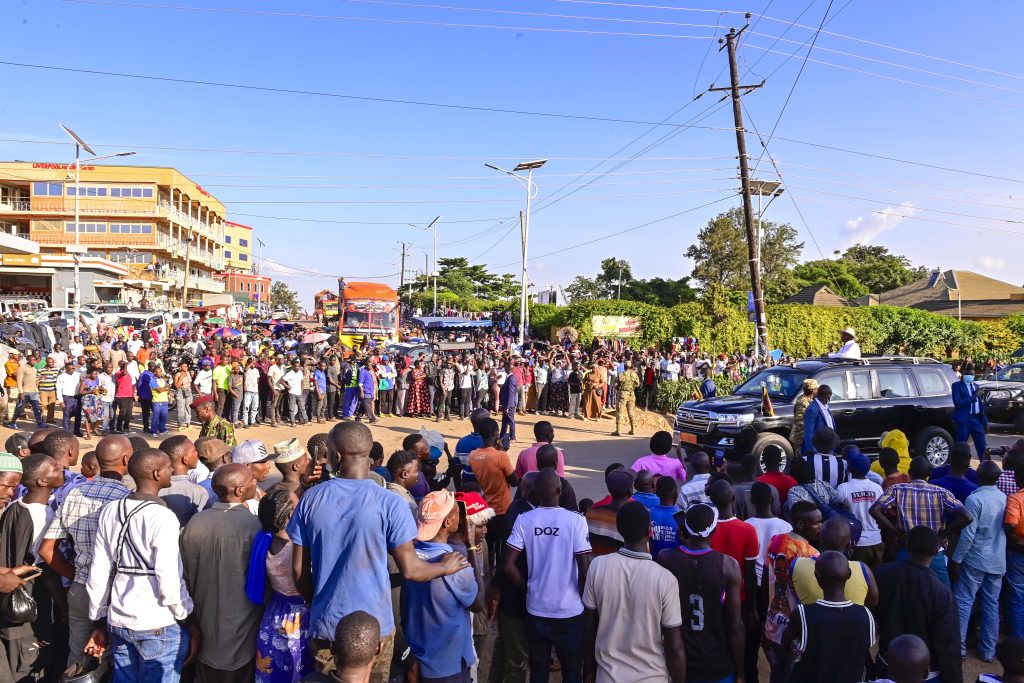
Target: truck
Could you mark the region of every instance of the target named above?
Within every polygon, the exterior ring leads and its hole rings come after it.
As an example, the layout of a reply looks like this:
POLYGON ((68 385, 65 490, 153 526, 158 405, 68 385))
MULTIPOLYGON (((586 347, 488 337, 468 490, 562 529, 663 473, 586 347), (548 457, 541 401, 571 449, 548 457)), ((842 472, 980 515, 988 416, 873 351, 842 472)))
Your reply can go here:
POLYGON ((383 346, 396 342, 399 338, 399 313, 397 292, 389 286, 383 284, 367 282, 346 282, 341 289, 341 299, 339 309, 342 317, 338 322, 338 336, 340 341, 352 350, 368 344, 375 344, 383 346))

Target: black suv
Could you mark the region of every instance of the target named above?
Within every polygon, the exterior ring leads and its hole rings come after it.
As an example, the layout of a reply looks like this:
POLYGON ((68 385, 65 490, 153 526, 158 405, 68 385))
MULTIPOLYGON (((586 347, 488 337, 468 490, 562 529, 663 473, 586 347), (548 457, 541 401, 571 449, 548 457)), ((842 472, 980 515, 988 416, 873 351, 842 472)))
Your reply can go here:
POLYGON ((883 431, 899 429, 906 434, 914 454, 926 456, 933 466, 945 464, 953 441, 951 385, 957 378, 949 366, 925 357, 864 357, 858 360, 818 358, 764 369, 752 376, 729 395, 703 400, 685 402, 678 408, 674 428, 678 443, 689 451, 701 450, 735 460, 747 453, 761 454, 768 445, 778 445, 788 458, 795 453, 789 437, 793 421, 793 408, 805 379, 812 378, 834 390, 830 408, 843 445, 854 444, 866 453, 877 452, 883 431), (766 415, 763 410, 763 389, 767 389, 774 416, 766 415))
POLYGON ((1018 432, 1024 432, 1024 363, 1018 363, 1007 366, 983 380, 977 382, 979 394, 985 404, 987 417, 990 421, 1000 423, 1012 423, 1018 432))

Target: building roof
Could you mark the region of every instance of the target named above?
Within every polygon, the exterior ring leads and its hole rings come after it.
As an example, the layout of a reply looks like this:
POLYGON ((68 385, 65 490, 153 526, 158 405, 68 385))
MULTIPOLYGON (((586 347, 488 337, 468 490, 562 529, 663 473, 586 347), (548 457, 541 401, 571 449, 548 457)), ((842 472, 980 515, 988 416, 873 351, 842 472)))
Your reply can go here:
POLYGON ((998 300, 964 301, 960 302, 959 307, 957 301, 942 301, 926 302, 913 307, 934 313, 954 317, 960 317, 970 319, 999 319, 1020 313, 1024 313, 1024 299, 1014 300, 996 299, 998 300))
POLYGON ((230 226, 234 228, 238 228, 252 231, 254 229, 250 226, 249 226, 234 222, 230 221, 225 221, 225 225, 230 226))
POLYGON ((940 271, 936 269, 926 277, 896 289, 878 295, 878 303, 882 305, 902 306, 924 308, 925 302, 935 306, 938 302, 953 302, 954 310, 957 302, 989 302, 1000 301, 1004 302, 1017 301, 1024 302, 1024 287, 1020 287, 973 272, 962 270, 954 270, 940 271))
POLYGON ((793 295, 783 300, 781 304, 805 304, 835 307, 848 307, 854 305, 846 299, 837 295, 829 289, 826 285, 820 284, 815 284, 805 287, 793 295))

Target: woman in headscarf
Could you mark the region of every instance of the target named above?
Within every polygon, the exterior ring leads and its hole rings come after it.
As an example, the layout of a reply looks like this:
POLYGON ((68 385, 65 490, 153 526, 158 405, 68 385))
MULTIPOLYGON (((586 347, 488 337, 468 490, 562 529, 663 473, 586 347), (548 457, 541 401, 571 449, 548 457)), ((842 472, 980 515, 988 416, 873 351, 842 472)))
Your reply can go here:
POLYGON ((582 398, 584 418, 597 421, 601 416, 603 411, 604 397, 607 390, 607 385, 604 373, 601 372, 596 362, 584 378, 584 385, 582 398))
POLYGON ((799 453, 802 446, 804 434, 804 416, 807 408, 814 399, 819 384, 816 380, 808 378, 803 381, 801 396, 797 398, 794 407, 794 419, 790 436, 790 441, 794 448, 794 452, 799 453))

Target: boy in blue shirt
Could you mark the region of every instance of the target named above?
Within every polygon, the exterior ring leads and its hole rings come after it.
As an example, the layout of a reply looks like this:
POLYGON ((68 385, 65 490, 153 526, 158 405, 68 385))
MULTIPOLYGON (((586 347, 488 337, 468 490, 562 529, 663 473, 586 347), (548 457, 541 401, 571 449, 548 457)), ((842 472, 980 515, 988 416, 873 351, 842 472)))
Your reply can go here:
POLYGON ((654 487, 660 504, 650 508, 652 530, 651 541, 651 556, 656 559, 659 553, 665 549, 679 546, 678 526, 673 516, 681 510, 675 503, 678 497, 678 485, 675 479, 669 476, 661 476, 654 487))
MULTIPOLYGON (((477 660, 473 643, 472 624, 468 613, 483 611, 485 604, 482 577, 474 526, 470 523, 462 532, 467 541, 470 566, 454 574, 424 582, 406 581, 401 594, 402 624, 406 638, 419 663, 421 683, 471 683, 470 669, 477 660)), ((460 513, 453 494, 445 489, 429 493, 420 501, 417 519, 418 535, 414 545, 418 558, 429 563, 436 562, 453 550, 447 539, 460 528, 460 513)))

